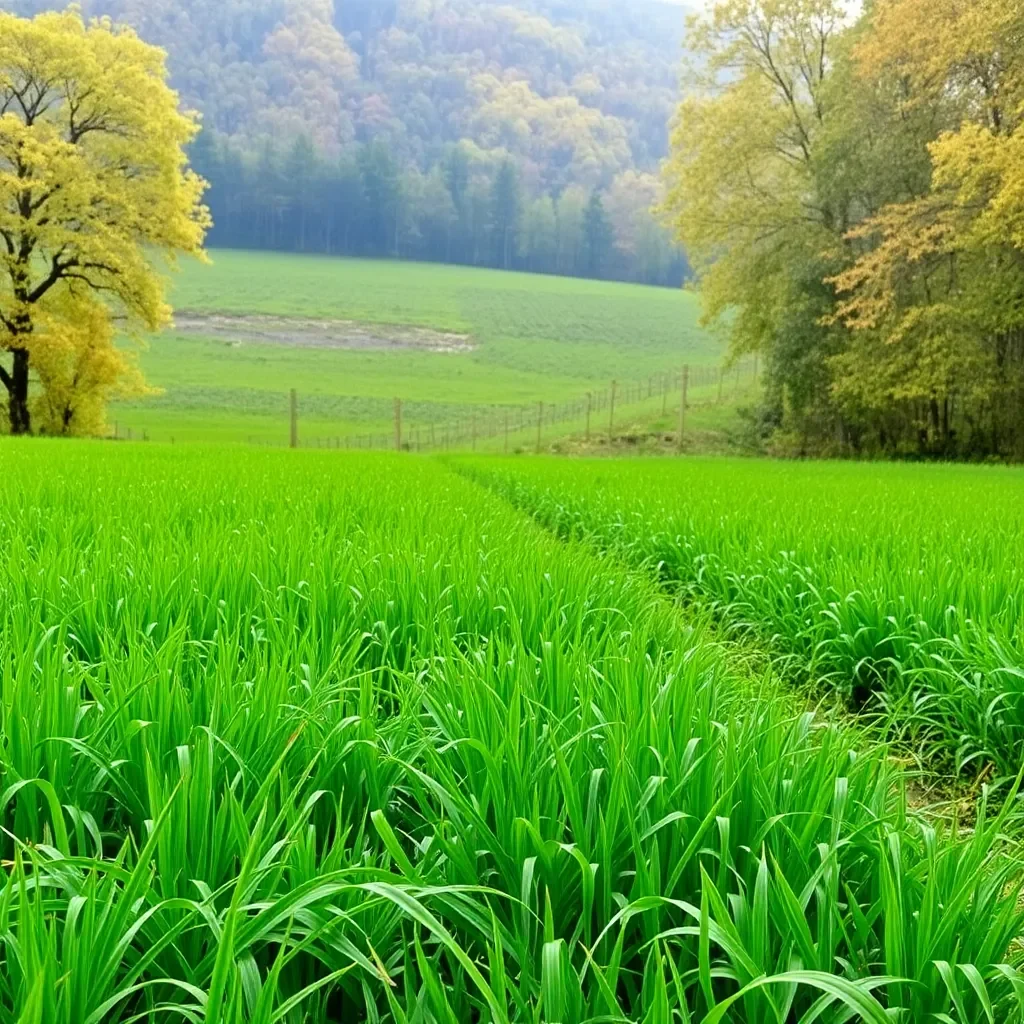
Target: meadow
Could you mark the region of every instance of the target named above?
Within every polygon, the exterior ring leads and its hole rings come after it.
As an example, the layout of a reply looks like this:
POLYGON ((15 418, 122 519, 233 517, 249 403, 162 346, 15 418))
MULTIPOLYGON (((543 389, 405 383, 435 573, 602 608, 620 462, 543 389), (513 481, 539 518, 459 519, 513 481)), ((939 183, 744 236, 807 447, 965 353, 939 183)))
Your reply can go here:
POLYGON ((1014 776, 1020 768, 1024 734, 1024 471, 991 467, 832 463, 781 464, 738 460, 689 459, 684 462, 482 462, 465 464, 469 471, 561 535, 588 539, 633 565, 647 567, 685 599, 699 602, 730 628, 752 634, 786 661, 795 678, 833 689, 860 711, 880 717, 885 731, 910 745, 925 760, 956 774, 977 773, 994 763, 1000 774, 1014 776))
POLYGON ((161 396, 117 404, 110 417, 120 434, 162 440, 244 441, 250 439, 281 443, 287 439, 287 391, 294 387, 300 392, 305 435, 341 437, 390 430, 393 398, 400 397, 413 409, 413 421, 429 422, 456 415, 468 406, 512 406, 573 399, 614 379, 631 381, 678 368, 686 360, 697 366, 717 365, 722 354, 718 343, 698 326, 699 306, 696 296, 670 289, 436 265, 214 250, 211 266, 186 261, 172 280, 171 303, 181 312, 356 321, 361 324, 412 325, 468 335, 475 348, 466 354, 408 349, 341 349, 258 343, 229 344, 222 339, 169 332, 152 340, 140 360, 149 381, 165 391, 161 396))
MULTIPOLYGON (((637 490, 631 508, 711 517, 759 551, 756 524, 733 530, 725 503, 712 512, 710 467, 597 465, 488 463, 471 468, 407 456, 4 440, 0 446, 0 825, 0 1024, 422 1022, 778 1024, 861 1021, 1022 1022, 1024 1013, 1017 940, 1024 926, 1015 788, 1003 784, 962 819, 924 816, 906 803, 911 776, 871 729, 824 709, 720 635, 712 610, 680 605, 623 544, 613 557, 595 550, 592 534, 559 537, 495 492, 517 479, 528 494, 585 491, 611 511, 616 480, 637 490)), ((1000 523, 998 514, 960 515, 965 532, 975 537, 1000 523)), ((1017 496, 1007 475, 981 485, 986 498, 1017 496)), ((643 520, 632 516, 615 531, 643 539, 643 520)), ((993 557, 1013 536, 1009 525, 984 548, 993 557)), ((722 464, 719 492, 728 474, 742 480, 742 465, 722 464)))

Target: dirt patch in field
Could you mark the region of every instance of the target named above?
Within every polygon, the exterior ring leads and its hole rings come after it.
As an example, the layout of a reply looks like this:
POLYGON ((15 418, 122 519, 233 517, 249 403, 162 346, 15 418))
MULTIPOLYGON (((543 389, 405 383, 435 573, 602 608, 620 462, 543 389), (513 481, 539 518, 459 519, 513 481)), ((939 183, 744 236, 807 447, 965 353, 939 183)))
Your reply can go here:
POLYGON ((219 340, 231 345, 258 344, 272 344, 299 347, 345 349, 354 350, 412 349, 437 353, 468 353, 475 348, 469 336, 414 326, 369 324, 353 321, 325 320, 257 315, 236 315, 180 311, 175 314, 174 333, 219 340))

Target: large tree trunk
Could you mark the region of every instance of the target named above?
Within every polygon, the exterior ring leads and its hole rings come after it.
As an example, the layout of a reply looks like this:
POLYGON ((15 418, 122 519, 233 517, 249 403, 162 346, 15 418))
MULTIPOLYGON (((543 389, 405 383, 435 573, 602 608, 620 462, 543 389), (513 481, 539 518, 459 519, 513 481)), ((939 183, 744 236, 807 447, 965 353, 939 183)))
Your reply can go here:
POLYGON ((26 435, 31 433, 31 421, 28 403, 29 389, 29 352, 25 349, 13 349, 13 366, 8 387, 8 396, 10 429, 11 435, 26 435))

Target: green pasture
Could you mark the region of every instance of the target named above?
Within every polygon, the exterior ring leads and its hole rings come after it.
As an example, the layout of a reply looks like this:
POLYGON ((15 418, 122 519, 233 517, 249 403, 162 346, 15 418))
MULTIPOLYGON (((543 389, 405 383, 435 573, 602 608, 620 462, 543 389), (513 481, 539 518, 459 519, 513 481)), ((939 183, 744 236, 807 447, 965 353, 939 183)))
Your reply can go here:
POLYGON ((439 421, 465 406, 511 406, 561 402, 611 382, 641 380, 683 365, 717 365, 722 355, 717 341, 698 325, 699 301, 690 293, 640 286, 437 265, 214 251, 211 266, 187 261, 173 280, 171 300, 177 310, 238 315, 265 315, 426 327, 469 335, 476 349, 467 353, 436 353, 406 349, 374 350, 322 349, 273 344, 238 344, 169 332, 152 340, 140 358, 149 382, 165 390, 161 396, 119 405, 110 413, 120 432, 162 440, 284 440, 287 436, 287 391, 294 387, 300 393, 304 434, 311 436, 342 436, 390 430, 394 397, 413 406, 410 423, 439 421))

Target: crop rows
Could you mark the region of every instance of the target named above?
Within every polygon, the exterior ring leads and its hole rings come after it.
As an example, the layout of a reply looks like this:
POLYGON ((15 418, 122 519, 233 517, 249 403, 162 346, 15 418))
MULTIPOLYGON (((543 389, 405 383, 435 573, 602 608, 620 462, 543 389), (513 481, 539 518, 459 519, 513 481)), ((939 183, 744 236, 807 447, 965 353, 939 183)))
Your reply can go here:
POLYGON ((647 565, 687 596, 713 609, 724 623, 752 631, 782 654, 797 655, 798 676, 828 682, 858 707, 881 712, 895 734, 958 770, 982 771, 990 761, 1005 775, 1016 776, 1024 754, 1024 481, 1024 473, 997 469, 839 464, 786 465, 737 461, 690 460, 680 463, 475 464, 469 470, 563 536, 588 537, 636 566, 647 565))
POLYGON ((1013 796, 977 809, 974 825, 922 821, 907 811, 900 772, 879 744, 733 664, 697 614, 684 617, 649 577, 593 555, 587 544, 560 541, 503 500, 440 464, 393 456, 55 444, 0 446, 0 836, 0 1023, 122 1024, 141 1022, 559 1022, 610 1021, 766 1024, 857 1021, 1021 1022, 1024 987, 1011 958, 1023 924, 1013 796))

